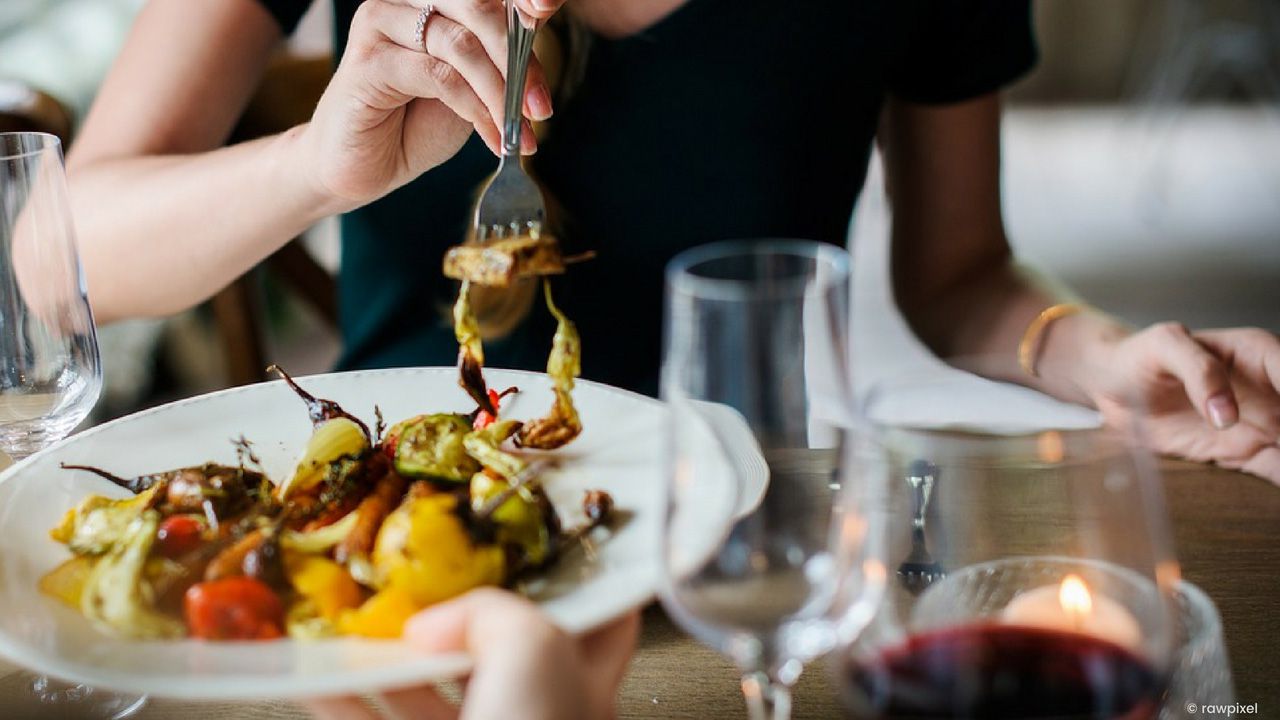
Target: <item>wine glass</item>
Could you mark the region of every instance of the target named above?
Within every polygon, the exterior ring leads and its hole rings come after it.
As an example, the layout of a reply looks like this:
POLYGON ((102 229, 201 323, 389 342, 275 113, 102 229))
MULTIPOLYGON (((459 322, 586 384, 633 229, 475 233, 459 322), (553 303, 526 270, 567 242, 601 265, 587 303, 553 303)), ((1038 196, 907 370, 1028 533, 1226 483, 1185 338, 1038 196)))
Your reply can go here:
POLYGON ((833 664, 848 718, 1067 718, 1087 720, 1155 720, 1170 678, 1176 637, 1175 593, 1180 582, 1160 483, 1153 458, 1143 448, 1137 420, 1126 430, 1091 429, 1036 431, 1008 422, 1009 410, 1027 400, 992 383, 990 395, 927 379, 894 379, 871 387, 860 409, 880 424, 879 442, 890 468, 882 511, 889 513, 886 564, 892 576, 874 619, 857 639, 834 654, 833 664), (932 427, 900 425, 903 418, 933 418, 932 427), (997 416, 1004 417, 1003 436, 988 431, 997 416))
MULTIPOLYGON (((732 659, 739 668, 750 715, 757 720, 784 720, 789 716, 790 690, 806 662, 854 636, 870 617, 886 575, 875 546, 879 534, 864 514, 864 491, 881 485, 842 476, 843 457, 858 450, 858 435, 853 432, 846 357, 850 264, 847 253, 833 246, 800 240, 716 243, 681 253, 668 267, 662 395, 670 410, 668 445, 669 501, 664 527, 662 603, 676 624, 732 659)), ((874 472, 874 463, 859 463, 859 470, 874 472)))
MULTIPOLYGON (((37 133, 0 133, 0 449, 17 462, 66 436, 86 418, 99 397, 102 377, 96 333, 77 252, 68 201, 60 141, 52 135, 37 133)), ((0 696, 4 697, 7 711, 19 716, 69 711, 79 716, 122 718, 140 708, 146 698, 114 696, 80 685, 67 685, 51 678, 18 673, 0 680, 0 696)))

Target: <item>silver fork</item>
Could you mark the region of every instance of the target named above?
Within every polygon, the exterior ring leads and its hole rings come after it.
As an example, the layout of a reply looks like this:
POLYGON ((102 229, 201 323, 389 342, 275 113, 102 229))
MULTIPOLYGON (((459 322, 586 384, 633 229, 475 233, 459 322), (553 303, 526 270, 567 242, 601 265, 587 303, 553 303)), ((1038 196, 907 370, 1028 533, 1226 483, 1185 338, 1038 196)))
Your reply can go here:
POLYGON ((544 199, 539 188, 522 167, 520 150, 523 125, 523 100, 531 51, 538 25, 535 21, 527 28, 512 0, 506 0, 508 28, 508 68, 504 102, 504 117, 500 165, 487 183, 476 205, 474 219, 475 238, 479 241, 523 235, 540 235, 545 217, 544 199))
POLYGON ((899 565, 897 572, 905 588, 913 594, 920 594, 930 585, 946 576, 945 568, 931 556, 926 544, 925 531, 925 517, 929 502, 938 473, 936 466, 926 460, 916 460, 910 466, 906 479, 913 491, 912 543, 908 557, 899 565))

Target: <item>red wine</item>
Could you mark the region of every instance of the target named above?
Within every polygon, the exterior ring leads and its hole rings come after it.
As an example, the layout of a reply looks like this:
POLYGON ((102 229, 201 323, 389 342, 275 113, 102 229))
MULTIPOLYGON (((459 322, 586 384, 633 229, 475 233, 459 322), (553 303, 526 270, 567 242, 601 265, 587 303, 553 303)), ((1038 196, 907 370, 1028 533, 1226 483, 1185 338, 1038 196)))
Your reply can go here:
POLYGON ((842 694, 850 717, 868 720, 884 718, 950 718, 1112 720, 1152 720, 1156 715, 1164 688, 1163 678, 1135 654, 1104 640, 1041 629, 985 624, 920 634, 872 659, 850 659, 844 667, 842 694))

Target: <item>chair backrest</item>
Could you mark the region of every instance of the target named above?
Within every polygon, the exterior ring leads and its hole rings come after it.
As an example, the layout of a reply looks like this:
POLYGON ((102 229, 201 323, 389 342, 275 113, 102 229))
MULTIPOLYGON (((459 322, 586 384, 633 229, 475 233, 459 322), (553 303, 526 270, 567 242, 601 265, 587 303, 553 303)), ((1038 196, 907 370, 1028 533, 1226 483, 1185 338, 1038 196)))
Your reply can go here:
POLYGON ((45 132, 58 136, 65 144, 69 141, 72 130, 72 115, 61 102, 44 92, 23 82, 10 79, 0 79, 0 132, 45 132))
MULTIPOLYGON (((309 120, 332 74, 332 62, 329 56, 298 57, 282 53, 273 60, 249 105, 231 136, 231 142, 239 142, 281 132, 309 120)), ((266 357, 260 288, 255 268, 219 292, 211 301, 218 335, 225 355, 229 384, 238 385, 259 381, 265 377, 266 357)), ((271 256, 261 265, 314 309, 325 322, 334 328, 337 323, 336 281, 307 251, 296 237, 271 256)))

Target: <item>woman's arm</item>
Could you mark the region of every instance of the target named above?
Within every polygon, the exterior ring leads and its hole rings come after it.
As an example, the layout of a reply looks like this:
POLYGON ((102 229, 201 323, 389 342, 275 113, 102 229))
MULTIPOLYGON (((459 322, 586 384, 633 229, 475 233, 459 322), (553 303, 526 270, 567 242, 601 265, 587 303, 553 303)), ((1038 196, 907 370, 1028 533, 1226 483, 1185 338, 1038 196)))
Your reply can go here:
POLYGON ((197 14, 187 0, 153 0, 142 10, 123 51, 104 84, 69 157, 69 174, 84 266, 95 312, 105 322, 128 316, 161 315, 177 311, 208 297, 329 211, 321 193, 309 183, 288 147, 297 137, 288 135, 220 149, 245 107, 281 34, 273 18, 254 0, 204 0, 197 14))
POLYGON ((1111 424, 1127 423, 1134 398, 1146 403, 1148 437, 1159 450, 1251 472, 1280 482, 1280 338, 1259 329, 1235 329, 1192 333, 1175 322, 1136 331, 1098 311, 1083 312, 1058 319, 1042 332, 1033 378, 1018 364, 1018 347, 1031 322, 1045 309, 1069 296, 1014 262, 1001 220, 999 157, 1000 102, 995 94, 951 105, 929 107, 890 99, 881 128, 889 193, 893 209, 893 276, 896 301, 917 335, 942 358, 965 358, 981 374, 1034 387, 1057 397, 1097 407, 1111 424))
POLYGON ((1060 320, 1046 336, 1037 379, 1027 376, 1017 364, 1017 349, 1024 331, 1042 309, 1069 298, 1067 292, 1015 263, 1004 230, 1000 201, 1000 101, 993 93, 961 104, 932 106, 889 100, 879 134, 886 161, 888 191, 893 207, 893 276, 896 301, 917 335, 940 357, 973 360, 983 375, 1028 385, 1061 398, 1088 403, 1078 380, 1096 365, 1094 352, 1128 333, 1123 326, 1097 313, 1060 320), (1071 342, 1063 342, 1065 326, 1072 325, 1071 342))
MULTIPOLYGON (((346 51, 310 122, 280 135, 220 150, 255 87, 281 32, 257 0, 202 0, 197 11, 189 0, 151 0, 140 16, 122 54, 106 82, 69 159, 76 217, 92 301, 101 320, 172 313, 208 297, 321 217, 354 208, 381 197, 451 157, 476 130, 492 148, 498 147, 506 64, 506 19, 500 0, 364 0, 353 22, 346 51), (414 35, 418 17, 431 7, 423 38, 414 35)), ((545 77, 535 58, 531 66, 524 113, 541 120, 551 114, 545 77)), ((550 16, 563 0, 548 0, 531 14, 550 16)), ((533 132, 526 132, 525 152, 533 151, 533 132)))

